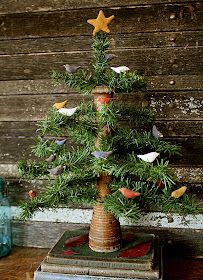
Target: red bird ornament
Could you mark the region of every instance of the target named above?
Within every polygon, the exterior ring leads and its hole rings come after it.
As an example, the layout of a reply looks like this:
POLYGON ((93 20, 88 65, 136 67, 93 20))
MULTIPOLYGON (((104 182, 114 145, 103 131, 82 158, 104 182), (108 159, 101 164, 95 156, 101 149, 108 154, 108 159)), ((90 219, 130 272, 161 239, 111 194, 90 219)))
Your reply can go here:
POLYGON ((133 190, 123 187, 124 188, 120 188, 119 191, 127 198, 133 198, 137 197, 141 195, 141 193, 133 191, 133 190))
POLYGON ((31 189, 28 193, 30 198, 33 199, 35 196, 36 198, 36 191, 32 190, 31 189))

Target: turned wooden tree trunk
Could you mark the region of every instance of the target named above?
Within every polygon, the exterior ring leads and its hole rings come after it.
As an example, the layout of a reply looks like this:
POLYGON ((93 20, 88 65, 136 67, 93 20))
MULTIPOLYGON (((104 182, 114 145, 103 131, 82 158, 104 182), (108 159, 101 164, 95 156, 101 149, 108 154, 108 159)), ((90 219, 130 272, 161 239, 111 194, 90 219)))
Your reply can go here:
MULTIPOLYGON (((110 194, 111 192, 109 185, 112 179, 109 175, 103 172, 98 178, 97 183, 97 187, 99 192, 96 204, 93 208, 93 214, 91 223, 90 227, 89 238, 89 246, 93 251, 100 252, 112 252, 120 249, 121 245, 121 235, 120 224, 118 220, 110 213, 106 212, 103 207, 103 201, 106 195, 110 194)), ((113 94, 109 92, 109 88, 104 86, 98 86, 93 90, 94 100, 94 104, 99 114, 103 105, 112 102, 113 94)), ((109 127, 105 126, 104 127, 100 127, 100 131, 96 138, 95 147, 98 150, 100 146, 100 141, 101 137, 109 136, 110 132, 109 127)))

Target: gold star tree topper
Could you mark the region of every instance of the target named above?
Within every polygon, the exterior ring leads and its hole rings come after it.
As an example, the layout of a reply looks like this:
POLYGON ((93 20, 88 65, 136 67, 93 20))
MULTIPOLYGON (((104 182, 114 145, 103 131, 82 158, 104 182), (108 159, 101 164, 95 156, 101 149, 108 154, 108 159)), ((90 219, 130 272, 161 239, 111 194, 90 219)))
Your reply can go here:
POLYGON ((108 24, 116 17, 113 15, 107 18, 105 16, 102 10, 100 10, 98 15, 96 19, 91 19, 87 20, 87 22, 95 27, 93 31, 93 35, 94 37, 96 33, 100 31, 103 31, 109 33, 110 31, 109 27, 108 29, 108 24))

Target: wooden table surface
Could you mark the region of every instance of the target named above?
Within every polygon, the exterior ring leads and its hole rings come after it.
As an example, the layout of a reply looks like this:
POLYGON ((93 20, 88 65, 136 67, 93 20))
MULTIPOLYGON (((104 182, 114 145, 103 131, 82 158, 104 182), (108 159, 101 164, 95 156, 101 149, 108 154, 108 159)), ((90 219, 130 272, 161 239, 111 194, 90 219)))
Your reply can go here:
MULTIPOLYGON (((0 259, 0 280, 33 280, 33 274, 41 262, 45 257, 49 249, 43 249, 22 247, 18 247, 14 246, 11 254, 8 256, 0 259)), ((187 258, 183 258, 166 255, 164 258, 164 280, 203 280, 203 259, 187 258)))

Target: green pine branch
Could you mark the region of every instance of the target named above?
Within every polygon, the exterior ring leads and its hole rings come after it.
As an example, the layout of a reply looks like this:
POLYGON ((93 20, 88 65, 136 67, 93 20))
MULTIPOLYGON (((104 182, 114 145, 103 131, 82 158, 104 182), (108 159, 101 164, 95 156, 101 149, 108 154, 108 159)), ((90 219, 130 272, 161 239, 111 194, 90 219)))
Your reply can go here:
POLYGON ((124 218, 135 221, 139 219, 141 215, 141 212, 138 204, 136 204, 135 200, 130 199, 132 200, 126 198, 119 193, 120 192, 115 192, 114 194, 110 195, 107 196, 104 201, 104 209, 109 212, 110 212, 117 218, 124 218))
POLYGON ((116 134, 113 140, 114 140, 115 147, 116 146, 130 150, 139 151, 137 152, 141 153, 147 150, 145 149, 150 147, 151 151, 156 151, 161 153, 165 153, 171 155, 176 154, 180 155, 180 153, 181 147, 177 145, 173 144, 170 143, 163 140, 158 140, 154 138, 150 132, 148 132, 140 133, 133 129, 125 128, 119 127, 121 128, 117 128, 116 134))
POLYGON ((92 48, 94 55, 95 59, 95 63, 93 64, 94 72, 84 70, 80 69, 77 72, 69 74, 68 72, 62 73, 58 71, 53 71, 51 76, 56 82, 60 82, 64 83, 68 87, 77 90, 84 94, 90 94, 95 87, 101 85, 109 86, 110 89, 114 92, 121 93, 132 92, 146 88, 146 83, 143 77, 134 72, 130 72, 116 73, 110 69, 108 60, 106 57, 106 51, 110 45, 110 41, 107 34, 104 32, 100 31, 93 37, 92 48))

